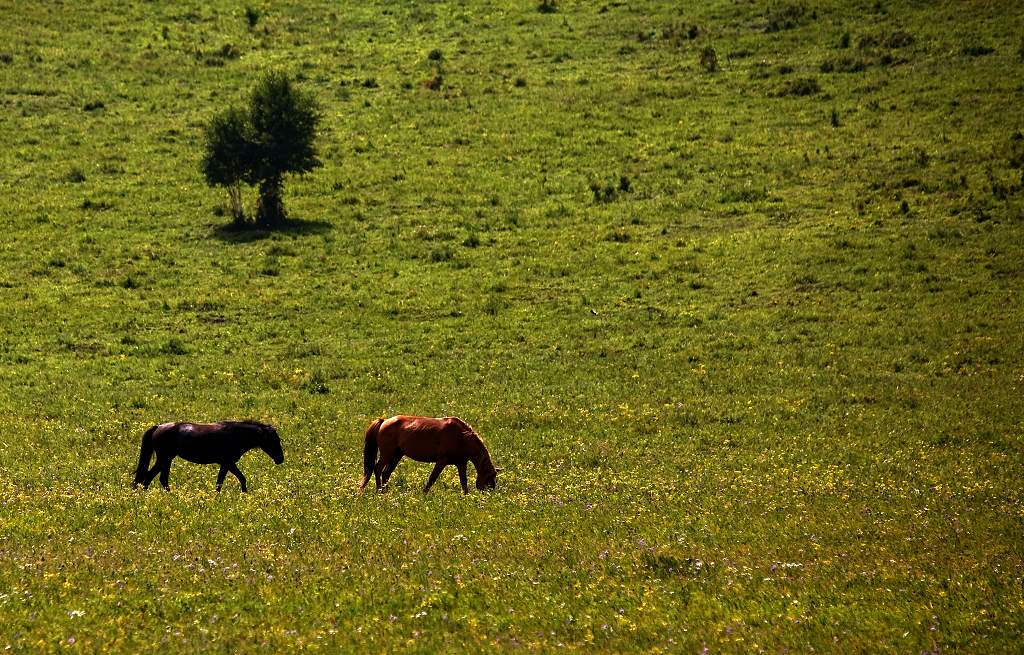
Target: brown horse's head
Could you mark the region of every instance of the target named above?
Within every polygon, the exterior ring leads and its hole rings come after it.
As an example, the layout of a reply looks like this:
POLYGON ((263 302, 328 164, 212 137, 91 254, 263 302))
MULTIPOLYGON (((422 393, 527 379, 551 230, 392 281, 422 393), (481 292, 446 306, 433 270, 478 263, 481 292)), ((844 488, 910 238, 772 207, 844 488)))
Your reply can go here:
POLYGON ((488 457, 485 455, 477 467, 477 476, 475 485, 478 490, 487 490, 496 488, 496 478, 498 471, 488 457))
POLYGON ((284 460, 284 455, 279 435, 277 431, 273 426, 267 425, 261 425, 260 447, 276 464, 280 465, 284 460))

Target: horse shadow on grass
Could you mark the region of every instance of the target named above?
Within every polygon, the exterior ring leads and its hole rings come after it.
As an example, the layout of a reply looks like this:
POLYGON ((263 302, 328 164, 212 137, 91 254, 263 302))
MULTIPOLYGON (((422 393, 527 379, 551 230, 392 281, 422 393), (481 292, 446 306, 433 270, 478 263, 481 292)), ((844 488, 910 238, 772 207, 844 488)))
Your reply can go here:
POLYGON ((225 243, 234 244, 249 243, 262 240, 276 234, 287 234, 295 236, 300 236, 326 234, 334 228, 328 221, 290 217, 272 226, 246 222, 234 222, 214 227, 212 231, 213 236, 225 243))

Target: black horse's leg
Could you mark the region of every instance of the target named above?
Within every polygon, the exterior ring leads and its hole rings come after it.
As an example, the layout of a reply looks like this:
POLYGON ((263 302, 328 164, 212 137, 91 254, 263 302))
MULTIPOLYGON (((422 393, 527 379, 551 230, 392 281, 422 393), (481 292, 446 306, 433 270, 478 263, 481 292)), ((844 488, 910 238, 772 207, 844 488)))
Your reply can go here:
POLYGON ((152 481, 157 475, 160 469, 160 463, 158 460, 151 469, 144 474, 142 482, 144 489, 148 489, 152 481))
POLYGON ((162 467, 160 471, 160 481, 163 488, 168 491, 170 490, 169 483, 169 474, 172 461, 173 458, 169 458, 162 462, 162 467))
POLYGON ((230 464, 228 470, 236 476, 239 480, 242 492, 247 492, 246 478, 245 477, 238 468, 236 464, 230 464))
POLYGON ((435 465, 424 488, 424 493, 427 493, 431 487, 435 482, 443 469, 448 464, 443 460, 439 460, 435 465))
POLYGON ((145 489, 148 489, 151 483, 156 476, 161 473, 165 466, 165 462, 164 459, 158 451, 153 466, 144 475, 142 483, 145 489))
POLYGON ((456 465, 459 475, 460 482, 463 490, 464 494, 469 494, 467 475, 467 462, 461 462, 456 465))
POLYGON ((229 469, 229 465, 222 464, 219 471, 217 480, 216 489, 217 492, 220 492, 222 487, 223 482, 229 469))
POLYGON ((404 455, 400 450, 397 450, 391 459, 389 464, 382 475, 382 485, 387 485, 388 482, 393 472, 404 455))

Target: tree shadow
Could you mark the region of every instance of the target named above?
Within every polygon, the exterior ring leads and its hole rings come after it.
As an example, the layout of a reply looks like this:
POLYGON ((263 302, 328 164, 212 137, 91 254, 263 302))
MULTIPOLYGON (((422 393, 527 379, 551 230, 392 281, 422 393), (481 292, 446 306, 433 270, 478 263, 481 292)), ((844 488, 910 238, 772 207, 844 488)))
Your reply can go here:
POLYGON ((262 240, 276 234, 286 234, 298 236, 324 234, 333 230, 333 225, 326 221, 291 217, 274 226, 259 225, 251 222, 237 223, 230 223, 214 227, 212 231, 213 236, 227 244, 248 243, 262 240))

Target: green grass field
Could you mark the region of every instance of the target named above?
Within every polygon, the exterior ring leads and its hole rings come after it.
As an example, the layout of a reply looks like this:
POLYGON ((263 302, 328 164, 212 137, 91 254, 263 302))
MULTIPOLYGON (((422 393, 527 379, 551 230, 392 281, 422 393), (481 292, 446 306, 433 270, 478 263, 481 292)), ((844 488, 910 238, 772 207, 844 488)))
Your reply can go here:
POLYGON ((0 2, 0 648, 13 652, 487 652, 1015 652, 1024 638, 1024 36, 1024 10, 1012 2, 560 1, 547 13, 534 0, 252 4, 221 2, 0 2), (204 126, 224 106, 240 103, 267 69, 285 69, 321 104, 320 170, 286 182, 287 227, 271 232, 229 230, 224 190, 206 187, 199 170, 204 126), (501 473, 495 492, 462 495, 453 469, 424 497, 429 465, 402 461, 387 492, 358 494, 363 430, 373 418, 398 413, 461 416, 482 434, 501 473), (130 489, 142 431, 157 422, 226 418, 272 421, 281 432, 287 460, 280 468, 258 452, 241 460, 251 491, 243 496, 233 478, 215 495, 216 468, 176 462, 169 493, 130 489))

